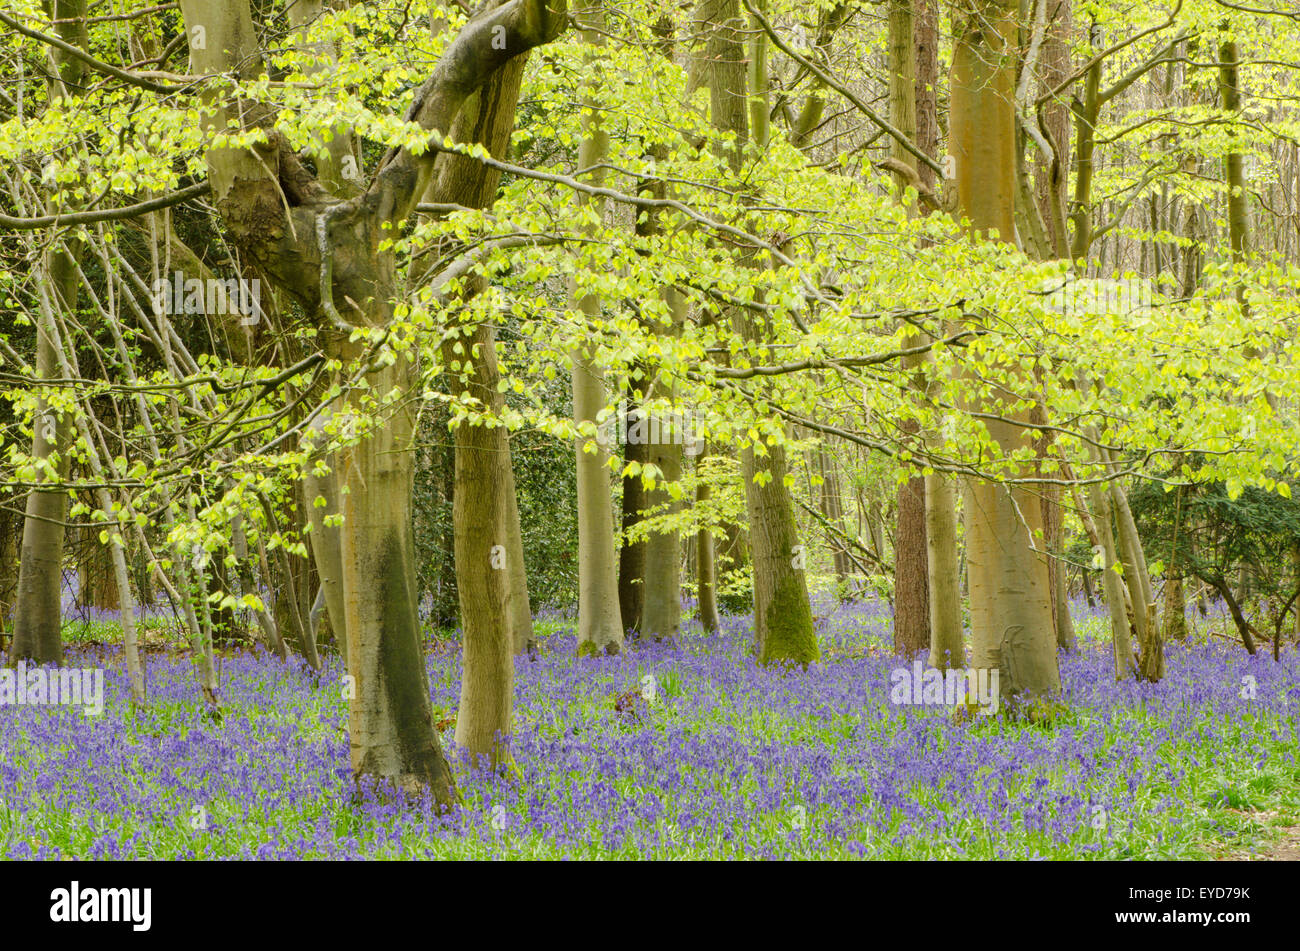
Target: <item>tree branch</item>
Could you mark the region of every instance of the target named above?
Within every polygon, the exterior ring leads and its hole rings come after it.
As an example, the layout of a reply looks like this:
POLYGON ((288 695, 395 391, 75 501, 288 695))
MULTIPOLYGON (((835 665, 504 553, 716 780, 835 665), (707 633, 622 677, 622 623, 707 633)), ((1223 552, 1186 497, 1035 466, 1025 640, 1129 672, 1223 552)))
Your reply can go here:
POLYGON ((57 37, 27 27, 17 20, 0 11, 0 21, 26 36, 56 48, 86 64, 96 71, 119 79, 130 84, 154 92, 167 94, 187 91, 185 87, 165 86, 97 59, 75 46, 57 37))
POLYGON ((72 226, 106 221, 129 219, 181 203, 206 194, 211 190, 210 182, 205 181, 188 186, 170 194, 124 207, 27 218, 16 217, 0 214, 0 225, 13 230, 35 230, 57 226, 72 226))
POLYGON ((568 25, 567 0, 510 0, 471 19, 448 45, 431 74, 419 90, 405 118, 431 132, 423 151, 418 154, 408 149, 389 149, 365 198, 375 203, 382 221, 402 221, 412 213, 425 192, 445 136, 462 106, 506 61, 557 38, 568 25))

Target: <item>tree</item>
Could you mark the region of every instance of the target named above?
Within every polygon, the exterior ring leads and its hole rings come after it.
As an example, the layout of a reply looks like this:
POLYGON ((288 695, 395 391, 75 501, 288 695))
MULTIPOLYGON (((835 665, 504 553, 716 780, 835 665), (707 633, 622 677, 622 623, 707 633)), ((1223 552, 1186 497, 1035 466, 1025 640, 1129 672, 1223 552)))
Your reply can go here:
MULTIPOLYGON (((977 669, 1000 669, 1000 689, 1005 699, 1053 694, 1060 689, 1045 556, 1033 541, 1042 537, 1041 511, 1036 496, 1027 489, 970 478, 964 484, 968 573, 971 604, 973 664, 977 669)), ((1018 25, 1015 0, 965 0, 954 13, 954 48, 951 75, 950 154, 955 158, 958 204, 975 234, 1007 241, 1013 237, 1016 178, 1014 90, 1018 25)), ((986 422, 990 435, 1004 456, 1031 447, 1025 426, 1027 411, 1018 416, 1007 414, 986 422)), ((1004 406, 1017 396, 1001 386, 994 399, 1004 406)))
MULTIPOLYGON (((794 663, 807 665, 821 656, 815 638, 803 566, 806 562, 790 500, 785 453, 782 443, 785 434, 774 434, 767 440, 751 439, 749 446, 741 450, 741 471, 744 482, 754 577, 754 618, 757 655, 761 663, 794 663)), ((743 149, 749 137, 746 97, 745 55, 736 0, 701 0, 693 17, 705 39, 702 57, 694 66, 710 94, 710 117, 716 131, 733 133, 736 143, 728 155, 733 172, 739 169, 743 149)), ((732 309, 732 323, 740 337, 761 348, 763 329, 741 308, 732 309)))
MULTIPOLYGON (((581 430, 575 441, 577 473, 579 552, 579 600, 578 653, 620 653, 625 638, 620 611, 607 451, 601 443, 581 430)), ((605 407, 607 395, 602 369, 581 346, 572 352, 572 381, 575 424, 598 426, 598 415, 605 407)), ((600 125, 594 103, 588 103, 591 113, 577 163, 583 169, 596 169, 591 176, 599 184, 604 176, 599 167, 607 148, 607 136, 600 125)), ((579 295, 574 284, 575 304, 586 318, 599 317, 600 299, 593 295, 579 295)), ((574 15, 578 22, 599 28, 604 19, 599 5, 592 5, 574 15)), ((595 50, 604 44, 596 29, 582 30, 582 39, 595 50)), ((591 214, 600 219, 604 214, 604 202, 598 198, 589 203, 591 214)))
MULTIPOLYGON (((438 171, 440 151, 393 150, 360 196, 342 201, 314 178, 272 128, 248 148, 214 145, 206 154, 214 201, 229 236, 277 288, 294 298, 321 328, 330 356, 346 365, 363 358, 367 392, 385 401, 401 397, 413 387, 410 357, 393 352, 372 369, 362 341, 378 339, 393 317, 395 263, 392 252, 381 247, 386 227, 410 218, 438 171)), ((450 770, 433 731, 415 600, 410 502, 413 466, 410 445, 414 422, 409 405, 388 408, 384 429, 339 450, 341 617, 330 616, 333 629, 344 632, 356 695, 348 710, 353 775, 378 778, 405 791, 429 790, 440 804, 455 796, 450 770)), ((558 35, 566 22, 564 6, 516 0, 484 11, 453 37, 422 87, 408 117, 426 130, 450 130, 464 107, 509 61, 558 35)), ((195 71, 253 80, 263 71, 249 4, 186 0, 181 5, 187 31, 202 30, 206 42, 190 49, 195 71)), ((265 128, 267 116, 232 90, 223 95, 205 94, 206 128, 220 130, 232 115, 265 128)), ((348 392, 343 413, 367 410, 365 395, 348 392)), ((505 601, 481 605, 499 616, 505 601)), ((474 507, 457 496, 463 512, 474 507)), ((487 563, 488 550, 473 553, 487 563)))
MULTIPOLYGON (((10 647, 10 661, 26 660, 41 664, 63 662, 61 593, 67 493, 61 490, 33 487, 27 497, 13 619, 15 632, 10 647)), ((57 331, 53 326, 53 308, 76 310, 80 288, 74 242, 72 248, 55 246, 47 250, 43 268, 48 275, 51 298, 37 327, 36 378, 40 379, 58 378, 57 331)), ((37 475, 37 483, 62 482, 68 477, 70 424, 61 407, 53 405, 44 397, 38 397, 33 438, 33 456, 41 470, 37 475)), ((52 49, 55 70, 48 87, 51 100, 57 102, 77 96, 87 72, 84 62, 65 50, 52 49)), ((60 38, 66 43, 83 48, 88 46, 85 20, 87 5, 85 0, 53 0, 49 7, 60 38)))
MULTIPOLYGON (((931 642, 925 483, 925 475, 914 475, 899 487, 897 495, 897 522, 894 551, 894 643, 896 651, 907 657, 929 647, 931 642)), ((917 54, 914 6, 912 0, 889 0, 890 116, 892 123, 907 139, 917 138, 917 54)), ((915 161, 899 141, 894 140, 891 159, 907 168, 895 174, 900 192, 914 179, 919 181, 915 161)), ((919 355, 911 360, 918 368, 924 363, 924 357, 919 355)), ((920 429, 909 420, 909 430, 920 429)))

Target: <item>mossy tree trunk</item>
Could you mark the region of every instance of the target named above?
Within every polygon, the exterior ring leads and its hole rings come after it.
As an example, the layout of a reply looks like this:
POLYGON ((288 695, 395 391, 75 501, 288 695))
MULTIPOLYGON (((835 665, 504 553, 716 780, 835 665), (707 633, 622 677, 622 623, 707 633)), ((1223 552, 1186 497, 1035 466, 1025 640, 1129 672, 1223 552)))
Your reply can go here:
MULTIPOLYGON (((740 455, 754 577, 754 615, 756 651, 760 664, 791 663, 806 665, 819 659, 804 570, 807 558, 800 540, 786 479, 788 468, 783 445, 756 443, 743 448, 740 455)), ((742 153, 750 139, 747 103, 748 97, 767 97, 767 89, 747 89, 745 37, 746 25, 739 15, 737 0, 701 0, 694 13, 695 33, 703 39, 703 48, 692 63, 693 82, 709 87, 711 122, 716 131, 735 134, 736 147, 727 154, 734 171, 739 169, 742 153)), ((732 308, 731 320, 737 333, 748 341, 763 342, 766 331, 742 308, 732 308)))
MULTIPOLYGON (((497 764, 508 756, 504 744, 512 732, 514 657, 531 644, 532 628, 526 590, 520 592, 523 553, 514 483, 506 428, 463 422, 455 430, 455 482, 453 509, 457 586, 462 622, 463 670, 455 742, 475 756, 497 764), (522 608, 527 612, 527 630, 520 631, 522 608)), ((455 141, 480 143, 495 157, 504 157, 513 127, 518 96, 527 56, 523 54, 498 69, 460 111, 449 133, 455 141)), ((442 347, 452 391, 462 391, 496 415, 503 407, 493 325, 483 321, 462 329, 460 338, 448 337, 442 347)), ((430 202, 487 208, 494 202, 501 175, 464 156, 449 154, 439 160, 437 176, 429 192, 430 202)), ((482 289, 481 278, 472 282, 472 293, 482 289)))
MULTIPOLYGON (((341 617, 330 617, 334 628, 345 632, 354 694, 348 713, 353 776, 410 792, 428 791, 440 805, 455 800, 454 783, 433 727, 417 612, 411 503, 414 462, 410 394, 419 391, 402 356, 394 364, 366 371, 368 389, 346 394, 350 411, 369 394, 396 398, 370 433, 338 452, 336 474, 343 520, 340 532, 341 617)), ((327 353, 348 363, 361 355, 348 323, 373 328, 390 325, 397 293, 395 252, 380 245, 390 228, 411 218, 449 156, 445 153, 391 149, 360 194, 350 199, 334 194, 303 165, 260 105, 213 86, 203 87, 204 126, 224 129, 230 117, 267 129, 266 140, 245 148, 209 148, 206 154, 213 204, 231 241, 276 289, 293 298, 319 329, 327 353)), ((426 130, 454 130, 463 109, 508 63, 559 35, 568 23, 563 0, 514 0, 470 20, 448 42, 406 117, 426 130)), ((207 42, 191 49, 192 72, 254 80, 265 72, 248 0, 181 0, 186 33, 201 25, 207 42)), ((513 637, 500 600, 487 606, 501 623, 487 635, 511 659, 513 637)), ((493 648, 489 666, 498 666, 500 650, 493 648)), ((472 722, 472 735, 483 736, 482 723, 472 722)))
MULTIPOLYGON (((25 660, 40 664, 63 664, 61 593, 67 495, 66 491, 34 489, 27 495, 14 612, 10 661, 25 660)), ((68 473, 68 448, 73 428, 65 414, 38 397, 35 414, 32 456, 41 468, 36 480, 41 483, 65 481, 68 473)), ((52 307, 75 312, 80 290, 75 247, 73 251, 56 248, 46 252, 43 268, 48 277, 52 307)), ((87 49, 86 0, 54 0, 48 6, 60 38, 71 45, 87 49)), ((49 89, 52 100, 79 96, 87 70, 81 60, 60 50, 50 50, 59 75, 51 78, 49 89)), ((38 380, 60 376, 54 341, 58 333, 43 320, 37 324, 36 376, 38 380)))

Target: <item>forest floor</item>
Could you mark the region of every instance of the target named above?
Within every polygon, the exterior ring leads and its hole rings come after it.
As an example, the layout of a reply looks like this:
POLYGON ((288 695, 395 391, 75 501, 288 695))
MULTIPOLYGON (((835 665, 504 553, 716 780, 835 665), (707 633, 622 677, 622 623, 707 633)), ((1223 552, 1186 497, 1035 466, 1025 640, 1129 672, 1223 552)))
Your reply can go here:
POLYGON ((912 667, 892 655, 888 604, 817 604, 822 661, 805 673, 761 669, 749 657, 750 619, 730 616, 716 638, 687 622, 680 646, 637 647, 618 657, 576 659, 572 619, 559 612, 539 612, 540 655, 517 663, 514 768, 498 774, 470 770, 453 743, 460 675, 459 647, 452 636, 431 638, 427 661, 435 721, 456 768, 462 803, 441 816, 427 802, 402 805, 355 796, 349 775, 342 670, 334 657, 321 675, 250 649, 221 653, 221 719, 205 713, 187 653, 160 623, 151 628, 146 659, 149 702, 132 709, 111 616, 69 623, 69 665, 105 668, 103 714, 56 706, 0 706, 0 857, 156 858, 573 857, 1300 859, 1299 651, 1250 657, 1226 636, 1223 617, 1190 615, 1190 643, 1169 645, 1166 677, 1160 684, 1116 683, 1102 616, 1076 604, 1081 650, 1060 657, 1064 694, 1049 721, 1033 724, 1003 716, 957 717, 952 707, 898 704, 891 685, 912 667))
POLYGON ((1294 816, 1286 816, 1272 810, 1263 810, 1256 812, 1245 812, 1239 813, 1247 820, 1258 825, 1261 844, 1254 850, 1243 849, 1230 843, 1211 843, 1208 848, 1213 857, 1220 860, 1300 861, 1300 821, 1294 816))

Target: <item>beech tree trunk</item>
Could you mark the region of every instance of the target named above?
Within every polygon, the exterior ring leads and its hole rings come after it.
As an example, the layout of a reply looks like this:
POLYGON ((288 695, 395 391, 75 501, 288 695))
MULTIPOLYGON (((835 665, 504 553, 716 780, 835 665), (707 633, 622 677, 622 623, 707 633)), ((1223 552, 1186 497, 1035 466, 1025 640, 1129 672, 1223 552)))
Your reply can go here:
MULTIPOLYGON (((941 669, 964 666, 965 657, 955 480, 942 473, 937 472, 924 476, 930 649, 929 664, 941 669)), ((940 147, 937 96, 939 82, 938 61, 938 19, 937 0, 914 0, 914 15, 916 74, 915 90, 916 110, 916 143, 927 154, 936 155, 940 147)), ((927 164, 915 162, 922 186, 935 192, 937 184, 934 170, 927 164)), ((941 439, 938 432, 926 433, 926 442, 933 448, 940 448, 941 439)))
POLYGON ((1134 625, 1143 657, 1142 668, 1144 675, 1153 681, 1162 678, 1164 669, 1162 645, 1163 641, 1155 613, 1155 596, 1136 524, 1122 487, 1114 480, 1108 485, 1117 530, 1118 548, 1124 571, 1124 580, 1128 590, 1134 625))
MULTIPOLYGON (((644 598, 639 635, 657 640, 676 640, 680 628, 682 544, 680 531, 669 529, 651 532, 646 541, 644 572, 644 598)), ((645 508, 656 516, 675 513, 679 507, 664 484, 681 480, 683 449, 681 442, 675 438, 672 420, 664 416, 656 420, 644 416, 629 426, 629 442, 639 427, 647 441, 647 461, 661 471, 655 487, 645 491, 645 508)), ((686 318, 686 303, 677 288, 663 288, 663 294, 671 316, 671 326, 662 327, 663 333, 676 333, 686 318)), ((651 398, 671 398, 673 389, 657 378, 650 391, 651 398)))
MULTIPOLYGON (((1042 518, 1036 492, 971 478, 965 481, 968 581, 971 601, 973 664, 977 669, 1000 669, 1000 689, 1004 702, 1058 693, 1060 686, 1046 559, 1032 541, 1041 537, 1042 518)), ((955 37, 951 75, 950 153, 955 159, 958 202, 977 235, 1013 241, 1016 185, 1016 148, 1014 100, 1018 29, 1016 0, 966 0, 952 13, 955 37)), ((987 422, 990 434, 1007 454, 1030 445, 1020 419, 1000 419, 987 422)))
MULTIPOLYGON (((646 504, 644 484, 639 474, 623 477, 622 482, 622 511, 621 528, 624 539, 619 553, 618 592, 622 627, 626 636, 639 634, 644 601, 645 587, 644 580, 646 541, 642 539, 635 542, 627 542, 627 533, 640 519, 646 504)), ((625 461, 644 463, 649 460, 648 445, 628 441, 624 448, 625 461)), ((629 428, 633 423, 632 418, 624 418, 623 424, 629 428)), ((636 408, 629 406, 629 417, 636 408)))
MULTIPOLYGON (((506 428, 462 423, 455 429, 455 484, 453 507, 457 585, 462 621, 463 672, 456 730, 456 744, 494 764, 507 758, 504 742, 512 732, 514 655, 530 646, 532 631, 526 591, 519 591, 523 556, 514 483, 506 428), (527 630, 519 631, 525 611, 527 630)), ((499 69, 464 106, 450 129, 453 140, 483 144, 493 156, 503 157, 509 142, 526 56, 519 56, 499 69)), ((469 396, 498 413, 503 408, 494 329, 488 322, 474 325, 468 337, 449 337, 443 344, 444 366, 469 396), (454 353, 459 341, 464 354, 454 353)), ((501 175, 464 156, 447 154, 439 162, 438 174, 428 200, 474 207, 491 207, 501 175)), ((476 290, 482 286, 480 278, 472 283, 476 290)))
MULTIPOLYGON (((609 451, 599 440, 581 433, 575 438, 579 585, 578 654, 618 654, 623 648, 624 634, 620 612, 609 467, 609 451)), ((574 424, 597 426, 597 416, 607 403, 607 391, 602 370, 580 346, 571 353, 574 424)), ((593 112, 585 118, 585 136, 579 151, 578 166, 586 170, 604 162, 609 139, 593 112)), ((571 277, 570 290, 575 305, 590 321, 600 319, 600 300, 594 295, 577 296, 571 277)), ((598 5, 576 13, 580 23, 604 26, 598 5)), ((579 207, 588 205, 599 221, 604 216, 604 200, 579 196, 579 207)), ((583 29, 582 40, 592 46, 603 46, 603 37, 594 29, 583 29)), ((597 170, 591 175, 594 185, 604 181, 603 170, 597 170)))
POLYGON ((836 531, 828 533, 827 541, 831 548, 833 566, 837 584, 837 597, 843 600, 851 598, 851 575, 854 567, 841 533, 845 531, 841 481, 834 459, 822 445, 818 447, 816 454, 817 467, 822 480, 818 495, 821 513, 827 524, 835 527, 836 531))
MULTIPOLYGON (((764 446, 761 456, 752 444, 740 451, 754 579, 754 615, 756 651, 760 664, 792 663, 806 666, 819 658, 804 570, 808 555, 801 545, 786 477, 788 469, 783 445, 764 446)), ((710 89, 710 116, 714 129, 735 134, 737 147, 728 154, 734 170, 739 167, 740 151, 749 139, 747 95, 766 97, 767 89, 747 89, 743 22, 739 17, 737 0, 701 0, 694 15, 697 32, 704 36, 704 52, 693 64, 694 75, 710 89)), ((737 333, 749 340, 763 340, 763 330, 743 308, 732 308, 732 321, 737 333)))
MULTIPOLYGON (((419 392, 401 355, 394 364, 366 371, 368 389, 347 392, 346 409, 359 410, 367 394, 397 398, 374 429, 338 452, 336 475, 343 520, 340 532, 341 617, 330 616, 335 631, 345 631, 353 692, 348 715, 353 776, 409 792, 428 791, 441 806, 455 800, 454 782, 433 728, 417 611, 411 507, 413 464, 410 392, 419 392)), ((389 150, 361 194, 348 200, 331 193, 300 161, 259 105, 213 86, 204 86, 202 124, 210 131, 226 128, 229 120, 267 129, 265 141, 243 148, 209 148, 206 153, 213 203, 231 240, 275 288, 293 297, 317 326, 327 352, 347 363, 360 356, 361 341, 351 342, 353 326, 381 327, 391 322, 397 293, 395 253, 380 246, 392 227, 408 220, 453 156, 437 151, 389 150)), ((499 74, 531 49, 554 39, 568 25, 564 0, 515 0, 470 19, 450 41, 413 99, 407 118, 424 129, 444 132, 483 116, 498 116, 493 97, 511 87, 499 74), (499 81, 495 92, 478 95, 494 77, 499 81), (468 120, 461 112, 477 97, 468 120)), ((458 729, 474 752, 496 748, 497 734, 486 727, 508 722, 509 673, 514 637, 507 619, 504 575, 492 569, 488 550, 467 552, 468 563, 485 567, 471 583, 484 583, 493 597, 461 589, 462 604, 478 604, 496 623, 482 631, 480 615, 466 618, 466 671, 458 729)), ((265 72, 248 0, 180 0, 187 35, 201 27, 206 42, 191 45, 191 70, 197 74, 257 79, 265 72)), ((456 499, 466 530, 457 532, 457 547, 475 548, 484 539, 464 515, 507 505, 499 493, 505 482, 504 453, 494 453, 498 462, 476 487, 493 498, 456 499)), ((457 435, 477 450, 476 434, 488 433, 499 445, 505 434, 463 425, 457 435)), ((495 544, 502 544, 502 521, 490 520, 495 544)), ((473 364, 476 370, 493 357, 490 345, 473 364)), ((513 94, 505 123, 513 125, 513 94)))
MULTIPOLYGON (((1093 481, 1088 487, 1093 517, 1090 522, 1085 518, 1085 525, 1091 525, 1094 546, 1100 547, 1103 557, 1102 588, 1111 624, 1116 680, 1135 677, 1138 671, 1130 633, 1129 610, 1125 608, 1128 599, 1122 576, 1117 570, 1120 560, 1113 530, 1111 495, 1106 486, 1093 481)), ((1089 447, 1093 462, 1099 461, 1101 453, 1094 447, 1089 447)), ((1096 427, 1090 427, 1087 435, 1095 442, 1097 438, 1096 427)))
MULTIPOLYGON (((1035 196, 1046 231, 1047 244, 1055 258, 1069 258, 1069 236, 1066 229, 1068 176, 1070 165, 1070 104, 1062 94, 1042 106, 1042 128, 1054 154, 1050 159, 1037 148, 1033 149, 1036 192, 1035 196)), ((1039 95, 1045 94, 1057 88, 1069 77, 1073 69, 1069 48, 1073 26, 1072 0, 1039 0, 1047 4, 1047 25, 1039 57, 1039 95)))
MULTIPOLYGON (((502 741, 511 733, 514 665, 514 641, 509 621, 510 579, 508 568, 509 552, 505 545, 507 517, 504 472, 499 464, 497 433, 492 429, 465 423, 455 429, 456 487, 453 506, 458 593, 462 620, 463 671, 455 741, 474 754, 496 762, 503 757, 502 741)), ((489 325, 480 323, 467 342, 479 356, 464 384, 469 394, 489 404, 498 378, 493 333, 489 325)), ((450 340, 444 346, 444 361, 454 366, 450 340)))
MULTIPOLYGON (((717 572, 716 543, 711 526, 699 527, 696 536, 696 556, 698 599, 698 614, 704 633, 716 634, 721 625, 717 599, 717 572)), ((707 449, 695 459, 695 465, 698 481, 695 496, 697 508, 707 509, 713 490, 704 479, 703 464, 707 456, 707 449)))
MULTIPOLYGON (((498 464, 502 464, 506 488, 506 526, 509 557, 508 571, 510 587, 509 616, 514 654, 535 654, 537 644, 534 631, 517 494, 509 441, 504 431, 499 431, 498 440, 499 449, 498 464)), ((498 392, 496 396, 498 412, 504 404, 504 396, 498 392)))
MULTIPOLYGON (((1250 250, 1250 219, 1244 157, 1240 150, 1233 148, 1224 157, 1224 180, 1228 187, 1228 221, 1229 239, 1233 263, 1237 265, 1241 264, 1250 250)), ((1219 87, 1221 108, 1234 116, 1241 108, 1241 91, 1239 79, 1240 54, 1235 39, 1221 43, 1219 50, 1219 87)), ((1234 138, 1237 134, 1230 130, 1229 135, 1234 138)))
MULTIPOLYGON (((327 518, 341 512, 337 478, 340 465, 337 454, 323 454, 318 461, 327 468, 318 472, 314 462, 306 467, 304 479, 304 494, 310 526, 310 549, 320 582, 317 599, 323 603, 325 616, 336 645, 345 662, 349 656, 347 627, 344 622, 342 556, 342 531, 338 525, 326 524, 327 518)), ((323 414, 307 425, 308 441, 315 442, 321 438, 329 417, 323 414)))
MULTIPOLYGON (((27 495, 15 606, 13 634, 9 657, 11 663, 22 660, 38 664, 63 664, 61 593, 67 495, 65 491, 32 489, 27 495)), ((70 422, 54 411, 43 399, 36 400, 32 456, 45 470, 37 474, 38 483, 66 481, 68 470, 67 448, 71 434, 70 422)), ((77 264, 70 251, 52 250, 46 254, 44 269, 48 275, 52 307, 75 312, 80 289, 77 264)), ((71 45, 87 49, 86 0, 53 0, 50 8, 59 37, 71 45)), ((86 73, 84 62, 58 49, 50 49, 59 75, 48 84, 52 100, 79 96, 86 73)), ((41 380, 59 376, 58 356, 52 341, 58 334, 43 321, 37 325, 36 377, 41 380)))
MULTIPOLYGON (((897 514, 894 549, 894 648, 902 656, 909 657, 931 646, 925 484, 924 475, 915 475, 899 487, 897 495, 897 514)), ((889 0, 888 23, 890 114, 892 124, 909 140, 915 140, 917 132, 916 112, 917 56, 913 0, 889 0)), ((892 158, 915 173, 917 161, 896 139, 892 146, 892 158)), ((895 179, 900 192, 909 184, 908 175, 896 174, 895 179)), ((916 369, 923 364, 923 358, 909 358, 907 365, 916 369)), ((908 421, 908 432, 919 432, 914 422, 908 421)), ((919 386, 924 390, 924 380, 918 378, 919 386)), ((914 334, 910 342, 920 342, 914 334)))
MULTIPOLYGON (((383 777, 409 796, 429 787, 439 801, 450 800, 454 782, 433 730, 427 677, 418 617, 411 512, 414 466, 412 413, 403 406, 360 443, 339 452, 342 515, 341 552, 342 624, 330 621, 346 632, 349 672, 355 679, 355 696, 349 704, 349 735, 353 772, 359 776, 383 777)), ((410 367, 400 363, 368 375, 375 392, 410 391, 410 367)))

